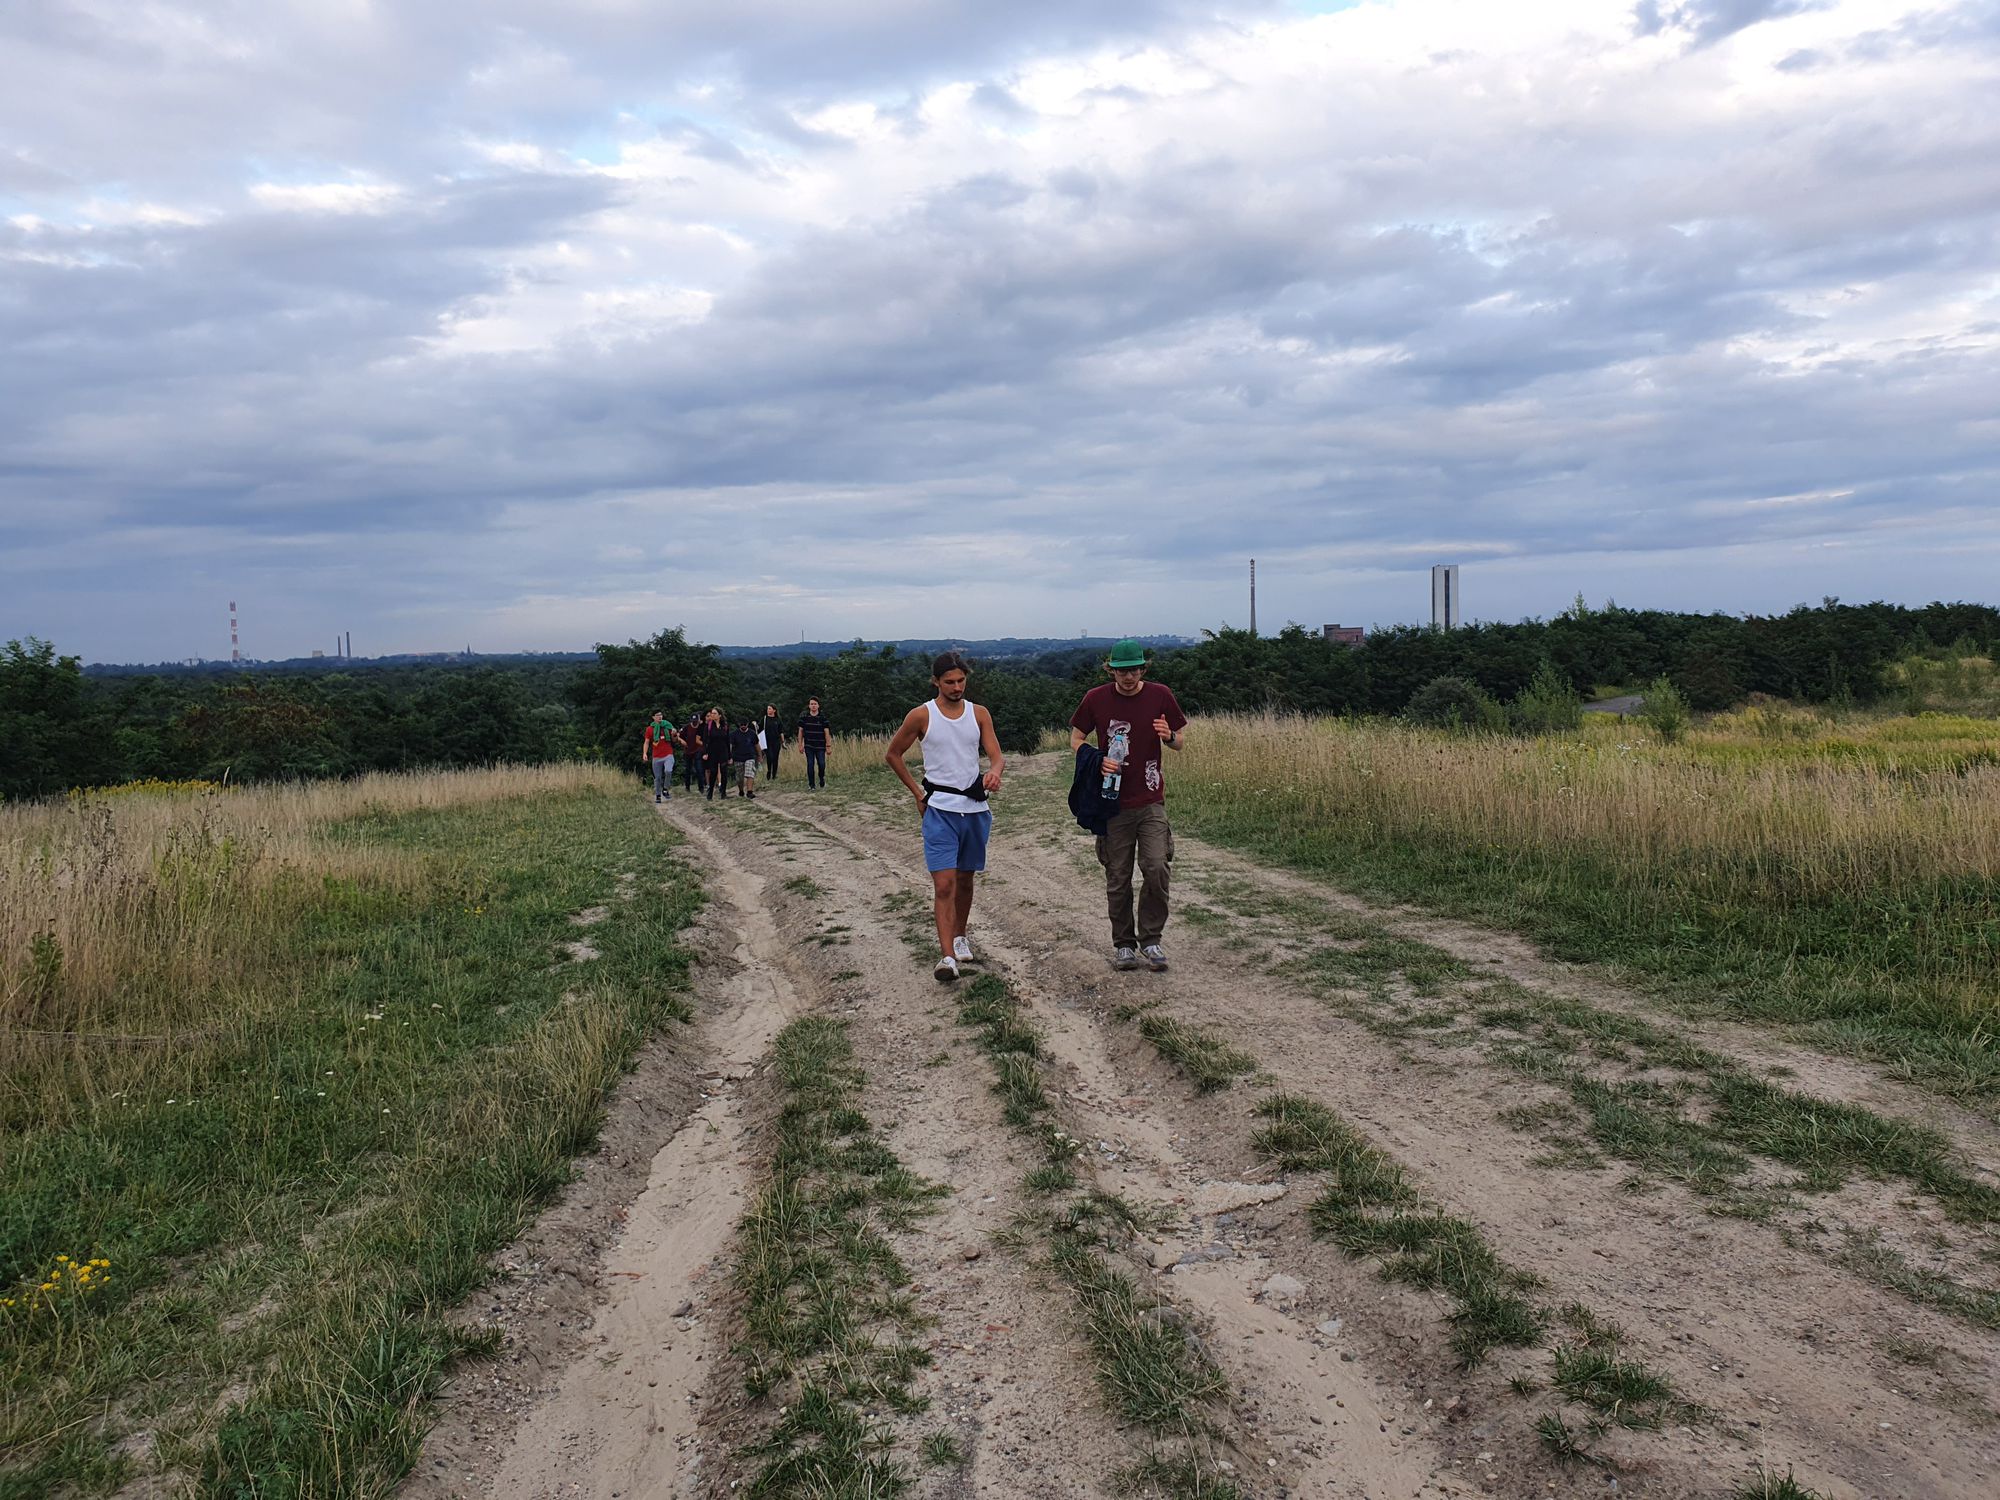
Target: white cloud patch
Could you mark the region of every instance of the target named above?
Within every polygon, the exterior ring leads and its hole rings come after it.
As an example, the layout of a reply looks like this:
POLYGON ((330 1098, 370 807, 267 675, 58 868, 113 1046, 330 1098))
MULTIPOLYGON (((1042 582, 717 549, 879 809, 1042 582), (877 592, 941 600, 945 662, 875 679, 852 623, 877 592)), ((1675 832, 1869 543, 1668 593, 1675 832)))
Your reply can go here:
POLYGON ((362 182, 286 183, 258 182, 250 185, 249 194, 258 205, 278 211, 312 214, 386 213, 403 196, 402 190, 390 184, 362 182))

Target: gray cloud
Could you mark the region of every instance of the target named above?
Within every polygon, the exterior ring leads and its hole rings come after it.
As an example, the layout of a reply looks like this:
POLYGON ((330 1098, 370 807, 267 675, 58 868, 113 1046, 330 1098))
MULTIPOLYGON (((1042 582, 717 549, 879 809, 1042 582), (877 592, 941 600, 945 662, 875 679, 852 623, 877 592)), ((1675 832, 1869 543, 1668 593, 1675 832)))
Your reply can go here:
POLYGON ((1831 0, 1678 0, 1640 0, 1633 13, 1640 34, 1651 35, 1668 29, 1688 32, 1696 46, 1711 45, 1758 23, 1824 7, 1831 0))
MULTIPOLYGON (((1095 40, 1149 23, 1167 67, 1098 52, 1069 94, 1007 60, 1079 43, 1051 8, 1003 34, 987 16, 899 43, 892 62, 805 65, 706 18, 698 55, 721 82, 585 106, 575 80, 637 74, 651 37, 560 16, 500 51, 440 39, 366 89, 328 86, 284 105, 287 131, 333 120, 324 170, 273 175, 239 159, 227 191, 48 120, 37 126, 83 180, 48 173, 1 190, 43 195, 0 226, 1 638, 34 630, 99 656, 199 651, 217 591, 251 594, 270 641, 350 624, 378 645, 564 645, 685 620, 701 634, 746 640, 918 629, 914 611, 960 609, 970 631, 1066 633, 1116 607, 1160 628, 1196 628, 1232 609, 1240 560, 1254 553, 1332 616, 1407 617, 1400 575, 1447 557, 1490 571, 1494 613, 1557 607, 1587 579, 1656 580, 1658 603, 1784 605, 1795 592, 1901 592, 1974 592, 2000 536, 1992 521, 1997 121, 1967 82, 1991 56, 1979 33, 1931 28, 1876 56, 1832 34, 1815 44, 1848 108, 1783 103, 1733 116, 1707 107, 1705 75, 1665 73, 1649 99, 1570 102, 1581 53, 1489 66, 1476 47, 1413 73, 1393 65, 1297 84, 1234 29, 1188 41, 1178 13, 1087 11, 1095 40), (614 176, 571 157, 576 115, 630 152, 614 176), (962 71, 965 125, 923 83, 947 64, 962 71), (426 69, 460 87, 447 105, 416 102, 426 69), (867 127, 802 102, 810 91, 871 113, 867 127), (1762 581, 1734 560, 1759 552, 1796 559, 1762 581), (515 73, 464 81, 503 52, 515 73), (505 124, 510 155, 475 144, 505 124)), ((150 65, 165 42, 113 38, 46 7, 34 45, 92 70, 150 65)), ((1747 7, 1680 7, 1662 20, 1699 39, 1747 7)), ((244 136, 251 113, 180 124, 188 139, 244 136)))

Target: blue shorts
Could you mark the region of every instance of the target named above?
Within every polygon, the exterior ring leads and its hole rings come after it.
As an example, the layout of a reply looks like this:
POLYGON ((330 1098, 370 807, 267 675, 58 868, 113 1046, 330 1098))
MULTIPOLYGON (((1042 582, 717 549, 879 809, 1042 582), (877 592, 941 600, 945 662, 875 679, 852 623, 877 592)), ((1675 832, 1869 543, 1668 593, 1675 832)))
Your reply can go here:
POLYGON ((976 872, 984 870, 992 816, 989 809, 970 814, 926 807, 921 821, 927 869, 933 873, 954 870, 976 872))

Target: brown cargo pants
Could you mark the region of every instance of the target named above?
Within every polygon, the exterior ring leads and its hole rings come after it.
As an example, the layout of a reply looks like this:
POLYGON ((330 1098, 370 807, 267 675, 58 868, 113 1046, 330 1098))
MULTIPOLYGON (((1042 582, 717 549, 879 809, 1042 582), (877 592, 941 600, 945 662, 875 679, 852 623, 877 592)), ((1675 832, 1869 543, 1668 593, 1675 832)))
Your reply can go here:
POLYGON ((1097 856, 1106 873, 1107 901, 1114 947, 1139 947, 1160 942, 1168 916, 1170 869, 1174 853, 1173 839, 1164 804, 1156 803, 1120 810, 1110 821, 1106 834, 1096 840, 1097 856), (1133 905, 1133 872, 1135 857, 1143 881, 1135 925, 1133 905))

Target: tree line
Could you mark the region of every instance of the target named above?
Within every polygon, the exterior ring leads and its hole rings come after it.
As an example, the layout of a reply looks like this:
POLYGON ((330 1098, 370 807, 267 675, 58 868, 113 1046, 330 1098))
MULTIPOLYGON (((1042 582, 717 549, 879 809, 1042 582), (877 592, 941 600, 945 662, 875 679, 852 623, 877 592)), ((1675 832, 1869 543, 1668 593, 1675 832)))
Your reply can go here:
MULTIPOLYGON (((585 758, 637 762, 642 725, 656 707, 679 719, 717 705, 733 717, 758 716, 772 703, 789 724, 816 695, 838 732, 887 733, 930 689, 927 658, 858 642, 836 656, 727 658, 675 627, 645 639, 597 646, 594 660, 477 665, 427 664, 299 673, 221 671, 212 675, 86 676, 79 661, 34 638, 0 647, 0 798, 17 799, 147 778, 229 780, 337 777, 372 771, 585 758)), ((1576 606, 1553 619, 1439 630, 1402 626, 1376 632, 1357 648, 1338 645, 1295 625, 1269 637, 1224 627, 1192 646, 1157 653, 1154 672, 1192 713, 1253 710, 1344 715, 1398 715, 1437 678, 1462 678, 1496 701, 1515 701, 1534 683, 1566 682, 1577 693, 1670 680, 1694 710, 1723 710, 1754 692, 1811 703, 1871 703, 1895 691, 1896 663, 1953 653, 1990 655, 2000 638, 2000 609, 1977 604, 1849 605, 1832 598, 1779 615, 1746 617, 1576 606)), ((1083 689, 1102 680, 1095 649, 976 661, 973 694, 990 709, 1006 749, 1021 751, 1067 719, 1083 689)))

